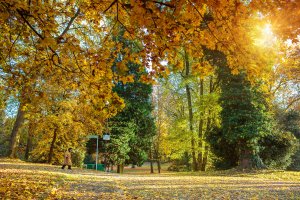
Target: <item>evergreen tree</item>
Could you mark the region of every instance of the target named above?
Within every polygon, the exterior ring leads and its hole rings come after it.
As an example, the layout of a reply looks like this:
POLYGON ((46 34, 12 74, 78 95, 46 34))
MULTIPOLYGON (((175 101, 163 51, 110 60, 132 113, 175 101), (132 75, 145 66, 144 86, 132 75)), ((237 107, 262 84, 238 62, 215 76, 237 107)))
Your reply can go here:
POLYGON ((259 155, 260 147, 258 141, 271 132, 272 121, 268 112, 267 103, 263 95, 259 90, 259 87, 251 84, 247 77, 246 73, 242 72, 238 74, 233 74, 227 64, 226 58, 223 53, 217 51, 205 50, 207 58, 217 66, 217 73, 220 84, 221 91, 219 100, 222 110, 220 114, 221 120, 221 128, 216 127, 212 130, 208 139, 210 140, 213 152, 220 157, 220 163, 223 165, 218 167, 227 168, 239 165, 241 168, 264 167, 264 165, 259 155))
MULTIPOLYGON (((126 162, 135 165, 140 165, 147 159, 147 155, 150 149, 151 144, 151 140, 155 133, 155 127, 154 120, 151 114, 152 110, 151 100, 150 99, 152 91, 152 86, 140 82, 139 80, 141 73, 137 72, 140 66, 136 64, 132 63, 128 63, 127 65, 129 69, 128 73, 135 75, 134 82, 130 83, 123 84, 122 82, 117 83, 116 87, 114 89, 120 97, 124 98, 125 104, 125 109, 112 119, 112 123, 117 122, 135 123, 136 129, 132 138, 130 138, 129 143, 130 149, 129 154, 128 152, 129 157, 126 162)), ((112 135, 116 134, 113 131, 112 135)))
MULTIPOLYGON (((126 159, 126 164, 140 165, 147 159, 147 155, 150 149, 153 136, 155 135, 155 126, 154 119, 151 114, 152 110, 151 96, 152 92, 152 85, 143 83, 140 80, 141 76, 147 74, 146 70, 140 65, 131 61, 124 63, 122 55, 119 55, 115 62, 112 70, 117 71, 117 65, 121 63, 126 65, 127 71, 123 71, 132 77, 133 77, 133 82, 125 82, 121 80, 116 83, 114 90, 121 98, 123 98, 126 105, 123 111, 118 114, 110 120, 112 139, 111 143, 112 143, 119 138, 123 137, 126 132, 131 134, 128 141, 129 148, 128 155, 126 159), (126 129, 128 131, 120 131, 117 127, 121 125, 128 124, 126 129), (133 134, 127 129, 134 126, 133 134)), ((130 49, 130 51, 136 51, 134 41, 130 41, 123 38, 124 30, 121 30, 119 36, 114 39, 118 41, 122 44, 122 49, 130 49)))
POLYGON ((231 74, 230 68, 220 68, 221 92, 220 100, 222 109, 221 113, 222 123, 222 132, 229 144, 236 144, 235 149, 237 152, 239 159, 239 165, 243 168, 261 167, 261 161, 258 155, 259 149, 258 141, 263 137, 270 133, 270 119, 267 112, 266 103, 262 94, 248 81, 245 73, 241 73, 236 75, 231 74))

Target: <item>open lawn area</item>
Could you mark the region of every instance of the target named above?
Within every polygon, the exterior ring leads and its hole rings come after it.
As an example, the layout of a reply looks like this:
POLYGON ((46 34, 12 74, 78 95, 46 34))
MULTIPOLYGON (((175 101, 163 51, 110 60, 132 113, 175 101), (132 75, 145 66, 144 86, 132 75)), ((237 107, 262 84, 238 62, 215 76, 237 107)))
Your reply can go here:
POLYGON ((0 195, 2 199, 300 199, 300 172, 272 171, 264 171, 248 173, 244 173, 233 171, 212 172, 204 173, 170 173, 164 172, 161 174, 150 174, 148 169, 140 168, 132 169, 126 168, 124 174, 108 173, 76 168, 70 171, 60 169, 60 166, 54 166, 43 164, 36 164, 23 162, 16 160, 0 159, 0 195))

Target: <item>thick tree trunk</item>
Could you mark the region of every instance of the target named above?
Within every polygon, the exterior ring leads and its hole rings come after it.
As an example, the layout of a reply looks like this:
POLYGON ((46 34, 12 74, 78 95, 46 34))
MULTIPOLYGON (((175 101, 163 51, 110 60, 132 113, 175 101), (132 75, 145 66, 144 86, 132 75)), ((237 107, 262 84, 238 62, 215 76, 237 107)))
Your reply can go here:
POLYGON ((8 156, 11 158, 16 158, 16 148, 18 144, 17 137, 18 139, 18 131, 22 124, 24 120, 24 111, 21 109, 23 108, 22 104, 20 104, 17 115, 16 120, 13 127, 10 138, 10 142, 8 156))
MULTIPOLYGON (((197 171, 197 162, 195 148, 195 138, 193 134, 193 116, 192 103, 192 99, 189 85, 187 84, 185 85, 187 98, 188 103, 189 119, 189 128, 192 135, 191 140, 192 158, 192 167, 194 171, 197 171)), ((190 73, 189 59, 187 54, 185 51, 185 65, 186 73, 186 77, 187 79, 190 73)))
POLYGON ((54 147, 57 137, 57 127, 56 129, 55 127, 54 132, 50 148, 48 159, 48 160, 49 165, 52 161, 54 149, 54 147))
MULTIPOLYGON (((199 170, 199 168, 202 168, 203 158, 202 153, 203 155, 202 149, 203 149, 202 145, 203 141, 203 130, 204 122, 203 117, 203 113, 201 110, 199 123, 198 138, 198 150, 199 148, 198 155, 198 169, 196 170, 199 170)), ((204 89, 204 85, 203 80, 200 80, 200 97, 201 102, 200 104, 202 110, 203 108, 203 101, 204 89)))
POLYGON ((241 169, 251 169, 252 167, 251 152, 252 151, 247 148, 246 141, 242 141, 242 140, 238 142, 239 152, 239 166, 237 166, 241 169))

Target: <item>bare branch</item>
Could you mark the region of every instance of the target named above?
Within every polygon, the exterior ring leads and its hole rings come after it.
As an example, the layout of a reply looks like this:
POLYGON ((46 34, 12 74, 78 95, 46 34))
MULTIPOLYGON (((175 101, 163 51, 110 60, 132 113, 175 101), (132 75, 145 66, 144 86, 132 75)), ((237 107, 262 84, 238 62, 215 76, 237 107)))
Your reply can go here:
POLYGON ((286 111, 296 103, 300 101, 300 97, 296 97, 292 100, 291 100, 285 110, 286 111))

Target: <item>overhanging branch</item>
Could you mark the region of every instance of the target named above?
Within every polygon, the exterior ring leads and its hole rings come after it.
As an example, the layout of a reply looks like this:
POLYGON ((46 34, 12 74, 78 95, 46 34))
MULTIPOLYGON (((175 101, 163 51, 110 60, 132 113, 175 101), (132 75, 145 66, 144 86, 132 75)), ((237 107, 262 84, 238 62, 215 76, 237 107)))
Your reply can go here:
POLYGON ((71 26, 74 21, 79 14, 80 13, 80 9, 79 7, 75 14, 70 20, 68 24, 64 30, 57 38, 58 39, 62 38, 62 37, 67 33, 71 26))

